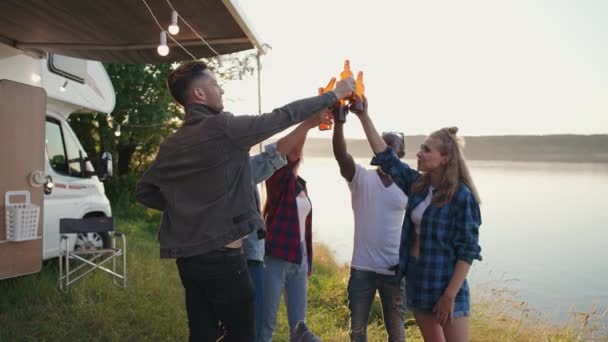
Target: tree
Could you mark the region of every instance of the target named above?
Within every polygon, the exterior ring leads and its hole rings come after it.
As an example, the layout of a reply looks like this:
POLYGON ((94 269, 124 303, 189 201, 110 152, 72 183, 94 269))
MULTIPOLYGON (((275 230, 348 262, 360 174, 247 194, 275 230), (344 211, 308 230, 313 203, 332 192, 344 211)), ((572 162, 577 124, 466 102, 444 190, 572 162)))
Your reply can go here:
MULTIPOLYGON (((180 63, 145 65, 104 64, 116 92, 116 105, 111 114, 97 113, 82 115, 71 115, 69 122, 81 141, 94 166, 98 169, 100 153, 111 151, 115 161, 115 169, 118 176, 134 172, 142 172, 157 152, 160 142, 180 126, 184 115, 182 108, 174 102, 166 86, 166 80, 169 73, 177 67, 180 63)), ((251 52, 245 52, 224 56, 222 66, 218 65, 217 59, 204 60, 215 73, 219 80, 235 79, 242 76, 243 72, 253 72, 255 65, 255 59, 251 52)))
POLYGON ((175 129, 181 115, 176 105, 174 105, 165 84, 167 75, 172 71, 171 64, 146 65, 106 64, 105 66, 116 92, 116 104, 114 110, 107 115, 102 113, 95 113, 91 115, 73 115, 70 119, 70 124, 74 128, 90 158, 94 160, 104 151, 111 151, 116 161, 116 170, 118 175, 128 174, 132 169, 132 160, 136 150, 140 158, 146 158, 155 152, 161 140, 175 129), (116 136, 118 131, 121 136, 116 136))

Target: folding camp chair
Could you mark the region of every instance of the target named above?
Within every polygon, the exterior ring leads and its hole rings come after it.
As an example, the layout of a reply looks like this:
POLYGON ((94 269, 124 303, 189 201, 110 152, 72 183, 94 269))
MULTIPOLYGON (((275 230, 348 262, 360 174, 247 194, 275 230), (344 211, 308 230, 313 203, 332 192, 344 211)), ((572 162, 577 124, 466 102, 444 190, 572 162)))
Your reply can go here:
POLYGON ((73 219, 60 219, 60 251, 59 255, 60 275, 59 279, 60 289, 67 291, 69 286, 95 270, 104 271, 112 276, 114 284, 119 286, 126 287, 127 278, 126 271, 126 239, 123 233, 115 232, 113 218, 103 217, 91 217, 93 218, 73 219), (112 237, 102 246, 98 246, 91 242, 80 246, 80 248, 70 249, 69 238, 67 234, 78 234, 79 238, 87 240, 87 236, 99 236, 103 235, 112 237), (117 273, 116 260, 122 258, 122 269, 117 273), (121 248, 116 248, 116 237, 120 237, 122 241, 121 248), (112 268, 111 270, 103 266, 112 260, 112 268), (78 266, 71 268, 72 261, 78 266), (117 280, 122 280, 121 285, 117 280))

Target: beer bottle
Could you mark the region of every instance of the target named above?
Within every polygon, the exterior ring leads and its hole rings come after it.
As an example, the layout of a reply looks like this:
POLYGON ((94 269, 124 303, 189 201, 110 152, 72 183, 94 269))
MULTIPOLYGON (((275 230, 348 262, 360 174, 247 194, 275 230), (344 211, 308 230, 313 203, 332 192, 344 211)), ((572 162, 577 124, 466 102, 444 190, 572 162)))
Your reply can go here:
POLYGON ((349 60, 345 60, 344 62, 344 66, 343 70, 340 75, 341 80, 343 80, 349 77, 354 77, 354 76, 350 68, 350 62, 349 60))
MULTIPOLYGON (((353 101, 349 99, 341 99, 337 109, 336 120, 340 122, 346 122, 346 116, 348 112, 348 105, 347 101, 353 101)), ((350 67, 350 62, 348 59, 344 61, 344 65, 343 70, 340 74, 341 81, 349 77, 354 77, 350 67)))
MULTIPOLYGON (((336 81, 336 77, 332 77, 326 86, 318 88, 318 91, 319 95, 326 93, 333 90, 335 86, 336 81)), ((319 126, 319 130, 323 131, 328 130, 332 128, 331 124, 325 124, 321 123, 319 126)))
POLYGON ((320 91, 322 91, 322 93, 326 93, 331 91, 334 89, 336 81, 336 78, 334 77, 332 77, 328 83, 324 88, 319 88, 320 91))
POLYGON ((356 79, 355 98, 355 108, 358 112, 363 110, 363 102, 365 87, 363 81, 363 72, 359 71, 356 79))

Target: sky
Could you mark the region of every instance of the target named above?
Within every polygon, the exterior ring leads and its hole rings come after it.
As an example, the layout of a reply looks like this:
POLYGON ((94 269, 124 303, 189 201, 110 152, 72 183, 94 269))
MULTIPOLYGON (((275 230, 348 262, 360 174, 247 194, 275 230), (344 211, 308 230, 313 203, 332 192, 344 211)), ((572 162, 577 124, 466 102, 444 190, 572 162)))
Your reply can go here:
MULTIPOLYGON (((556 134, 608 134, 608 0, 536 0, 401 1, 317 0, 298 1, 286 0, 239 0, 239 4, 256 32, 272 49, 262 60, 262 109, 268 111, 297 99, 316 95, 317 88, 326 84, 330 77, 339 75, 344 59, 350 59, 353 71, 363 70, 370 114, 379 130, 403 131, 407 134, 427 134, 441 127, 458 126, 463 135, 556 134)), ((247 78, 225 84, 225 109, 238 113, 257 113, 256 79, 247 78)), ((359 122, 349 115, 345 131, 348 137, 364 137, 359 122)), ((330 132, 311 132, 312 137, 330 137, 330 132)))

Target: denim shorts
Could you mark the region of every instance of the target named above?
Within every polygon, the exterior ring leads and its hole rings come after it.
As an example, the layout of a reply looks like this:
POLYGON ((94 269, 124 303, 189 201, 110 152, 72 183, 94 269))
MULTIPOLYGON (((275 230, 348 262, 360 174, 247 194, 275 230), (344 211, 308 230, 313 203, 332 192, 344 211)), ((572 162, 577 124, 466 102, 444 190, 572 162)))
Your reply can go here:
MULTIPOLYGON (((434 315, 432 306, 429 308, 419 307, 413 304, 413 298, 417 297, 415 284, 416 278, 419 273, 419 267, 418 258, 409 255, 408 265, 406 275, 406 308, 413 313, 426 314, 434 315)), ((453 318, 456 319, 461 317, 470 316, 470 310, 468 302, 464 302, 459 300, 455 300, 453 318)), ((462 291, 459 291, 460 296, 462 291)))

